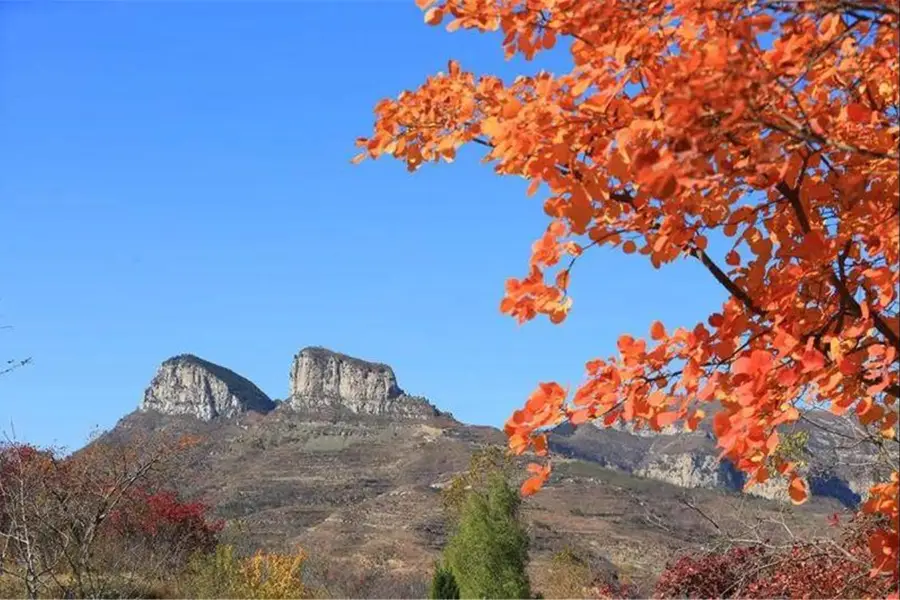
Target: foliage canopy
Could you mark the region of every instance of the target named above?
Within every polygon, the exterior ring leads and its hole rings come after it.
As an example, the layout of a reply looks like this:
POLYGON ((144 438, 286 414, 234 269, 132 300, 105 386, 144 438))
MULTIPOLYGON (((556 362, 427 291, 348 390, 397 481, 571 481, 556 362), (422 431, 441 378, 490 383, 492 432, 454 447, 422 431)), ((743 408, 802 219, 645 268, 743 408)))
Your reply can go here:
MULTIPOLYGON (((363 151, 355 160, 391 155, 415 170, 427 162, 452 161, 460 145, 481 144, 497 173, 529 179, 529 196, 543 189, 549 225, 533 246, 526 276, 509 280, 499 309, 523 323, 541 314, 559 324, 573 306, 567 291, 573 266, 588 249, 605 246, 645 256, 657 269, 677 259, 694 260, 729 296, 720 309, 692 327, 669 328, 654 321, 648 339, 620 336, 617 355, 586 362, 586 381, 570 396, 558 383, 543 383, 505 425, 513 451, 548 454, 544 430, 562 422, 625 421, 656 429, 679 423, 689 430, 710 415, 721 452, 756 483, 783 476, 792 501, 802 504, 810 493, 802 466, 778 453, 781 432, 811 408, 821 408, 855 421, 860 440, 874 447, 880 481, 870 489, 863 511, 886 517, 886 525, 870 534, 868 544, 874 572, 898 577, 898 420, 900 329, 898 322, 900 79, 900 3, 896 0, 831 0, 824 2, 773 0, 417 0, 428 24, 501 33, 504 52, 529 58, 565 44, 572 60, 570 72, 524 75, 507 84, 498 77, 467 72, 455 61, 417 89, 378 103, 373 135, 357 140, 363 151), (712 249, 721 239, 729 246, 720 255, 712 249)), ((534 464, 522 492, 534 493, 549 477, 550 463, 534 464)))

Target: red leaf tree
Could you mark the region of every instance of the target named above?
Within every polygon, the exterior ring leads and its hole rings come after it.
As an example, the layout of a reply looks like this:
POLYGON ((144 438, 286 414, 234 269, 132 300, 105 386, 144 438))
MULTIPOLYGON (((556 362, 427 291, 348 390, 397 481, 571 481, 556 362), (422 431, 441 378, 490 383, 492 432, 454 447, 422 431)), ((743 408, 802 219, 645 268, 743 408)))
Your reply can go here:
POLYGON ((181 450, 183 444, 163 438, 137 439, 129 444, 105 444, 97 442, 68 457, 54 450, 13 443, 0 447, 0 557, 6 575, 21 582, 27 597, 99 597, 118 592, 138 579, 168 575, 173 567, 182 566, 190 553, 213 551, 222 522, 208 520, 208 507, 201 503, 180 501, 174 493, 158 488, 170 460, 181 450))
MULTIPOLYGON (((570 314, 569 279, 579 257, 602 246, 642 255, 658 269, 676 260, 691 260, 729 295, 719 310, 693 326, 670 328, 652 323, 649 340, 622 335, 616 355, 587 361, 585 382, 569 396, 559 385, 545 382, 505 424, 512 449, 546 455, 545 430, 566 421, 628 422, 653 429, 679 423, 692 430, 702 418, 712 418, 721 453, 756 482, 783 476, 793 502, 803 503, 809 490, 799 465, 778 456, 779 432, 815 407, 854 421, 861 441, 875 448, 872 466, 881 482, 871 489, 864 511, 885 516, 885 526, 869 535, 874 570, 898 577, 898 483, 897 472, 900 327, 898 320, 900 81, 900 3, 896 0, 830 0, 826 2, 767 0, 420 0, 428 24, 501 33, 505 55, 532 56, 564 45, 571 59, 569 72, 524 74, 508 84, 496 76, 468 73, 456 61, 416 89, 378 103, 373 134, 357 141, 363 152, 354 160, 393 155, 414 171, 427 162, 452 161, 460 145, 480 144, 497 173, 529 179, 528 194, 542 192, 549 225, 533 246, 526 276, 508 280, 500 309, 523 323, 541 314, 558 323, 570 314), (717 254, 709 240, 725 240, 729 247, 717 254)), ((549 476, 549 467, 536 467, 522 491, 534 492, 549 476)))

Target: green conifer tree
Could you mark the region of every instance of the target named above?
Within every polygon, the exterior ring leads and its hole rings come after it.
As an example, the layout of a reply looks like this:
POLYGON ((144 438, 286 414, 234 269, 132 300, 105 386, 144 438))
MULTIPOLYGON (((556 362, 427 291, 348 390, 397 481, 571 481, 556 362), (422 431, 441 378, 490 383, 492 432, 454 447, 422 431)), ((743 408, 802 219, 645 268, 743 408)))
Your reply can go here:
POLYGON ((460 598, 459 589, 452 571, 447 566, 443 565, 437 564, 435 570, 432 582, 430 597, 433 600, 455 600, 460 598))
POLYGON ((462 598, 530 598, 530 586, 526 571, 528 559, 528 537, 520 517, 520 496, 499 470, 488 475, 486 489, 471 489, 462 505, 456 531, 444 551, 445 559, 454 576, 462 598))

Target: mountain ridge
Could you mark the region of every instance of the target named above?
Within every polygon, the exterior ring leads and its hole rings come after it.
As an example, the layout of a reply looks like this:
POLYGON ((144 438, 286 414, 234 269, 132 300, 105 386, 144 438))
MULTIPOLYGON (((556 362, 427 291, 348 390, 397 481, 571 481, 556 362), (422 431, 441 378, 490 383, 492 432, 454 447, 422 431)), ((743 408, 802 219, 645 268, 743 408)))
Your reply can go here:
MULTIPOLYGON (((473 451, 492 445, 505 446, 505 434, 495 427, 462 423, 422 398, 416 399, 429 409, 409 412, 390 403, 407 396, 391 392, 396 381, 391 368, 319 348, 312 351, 322 367, 315 376, 335 396, 298 405, 289 399, 264 410, 245 410, 208 417, 190 412, 139 409, 125 416, 97 441, 127 441, 133 433, 157 433, 193 436, 201 440, 180 458, 171 483, 187 496, 208 502, 220 517, 241 527, 240 543, 249 551, 255 547, 285 549, 300 545, 330 565, 331 573, 364 574, 367 587, 348 581, 335 585, 341 596, 422 597, 431 565, 447 536, 447 525, 441 507, 441 486, 466 469, 473 451), (334 378, 343 360, 354 374, 349 380, 334 378), (370 380, 369 365, 377 365, 370 380), (362 402, 355 407, 340 402, 362 402)), ((620 432, 579 428, 569 435, 563 428, 550 435, 557 457, 553 475, 543 491, 525 500, 523 508, 532 541, 532 578, 538 585, 547 574, 554 553, 572 547, 612 573, 645 581, 677 552, 707 544, 720 534, 688 504, 713 517, 724 527, 742 528, 749 510, 768 519, 788 518, 796 531, 816 528, 826 515, 842 509, 832 497, 813 498, 804 507, 736 494, 733 488, 677 487, 663 477, 646 478, 625 460, 637 449, 637 459, 647 454, 655 439, 620 432), (616 459, 616 443, 623 457, 616 459)), ((516 457, 516 477, 523 480, 529 456, 516 457)), ((204 378, 191 379, 202 389, 185 392, 189 398, 202 397, 204 378)), ((154 393, 163 398, 172 391, 157 388, 154 393)), ((692 440, 704 451, 709 440, 692 440)))

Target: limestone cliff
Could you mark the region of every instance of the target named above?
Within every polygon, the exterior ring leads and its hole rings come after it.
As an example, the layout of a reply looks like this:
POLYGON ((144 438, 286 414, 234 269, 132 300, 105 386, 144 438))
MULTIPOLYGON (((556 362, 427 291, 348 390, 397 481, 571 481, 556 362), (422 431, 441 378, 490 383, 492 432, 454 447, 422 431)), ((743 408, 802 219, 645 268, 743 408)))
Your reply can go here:
MULTIPOLYGON (((667 482, 684 488, 706 488, 738 491, 744 488, 745 478, 729 461, 717 459, 720 453, 708 419, 695 432, 685 432, 675 427, 658 433, 645 429, 635 431, 631 426, 619 424, 607 429, 589 424, 576 428, 566 425, 558 427, 550 437, 551 450, 565 456, 593 462, 643 477, 667 482)), ((848 506, 856 506, 874 481, 885 479, 887 474, 879 471, 874 448, 867 444, 848 445, 845 439, 853 439, 849 421, 821 411, 811 411, 805 415, 805 420, 792 426, 790 431, 805 431, 809 437, 800 457, 804 464, 804 472, 808 475, 813 494, 836 499, 848 506)), ((772 499, 785 499, 786 482, 774 476, 764 484, 751 486, 747 491, 751 494, 772 499)))
POLYGON ((388 365, 361 360, 320 347, 308 347, 300 351, 294 358, 290 374, 290 392, 289 405, 296 410, 313 411, 329 408, 343 409, 355 414, 400 417, 424 417, 437 415, 438 411, 424 399, 407 395, 399 387, 393 371, 388 365))
POLYGON ((219 417, 233 417, 248 411, 267 412, 275 407, 274 402, 253 383, 230 370, 192 355, 186 354, 171 358, 163 362, 144 394, 140 409, 172 415, 188 415, 207 421, 219 417))

